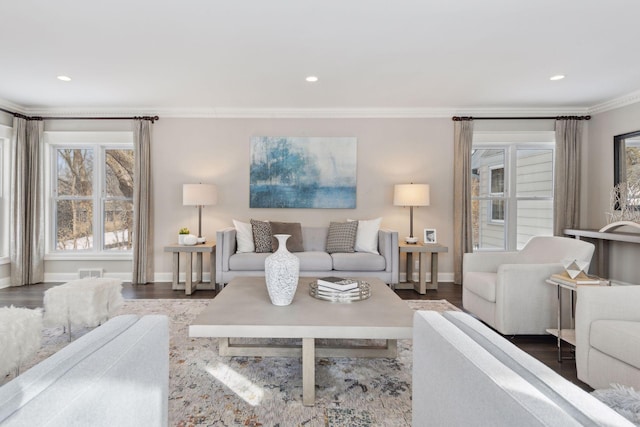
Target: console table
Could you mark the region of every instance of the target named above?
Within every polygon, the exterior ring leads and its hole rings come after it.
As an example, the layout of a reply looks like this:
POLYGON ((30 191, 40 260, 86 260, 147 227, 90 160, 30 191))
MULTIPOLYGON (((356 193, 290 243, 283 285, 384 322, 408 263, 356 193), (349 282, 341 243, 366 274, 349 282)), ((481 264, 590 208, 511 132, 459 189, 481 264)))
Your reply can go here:
MULTIPOLYGON (((209 253, 210 259, 211 284, 215 284, 216 267, 215 260, 216 242, 207 242, 195 245, 181 245, 177 244, 166 246, 163 251, 173 253, 173 267, 172 290, 185 290, 186 295, 191 295, 194 284, 202 283, 202 254, 205 252, 209 253), (180 260, 179 259, 180 253, 186 253, 185 284, 179 283, 180 260), (196 254, 196 283, 192 282, 193 258, 193 254, 196 254)), ((214 290, 218 290, 217 285, 214 285, 214 290)))
POLYGON ((564 235, 572 236, 579 240, 584 239, 588 239, 593 240, 597 247, 596 269, 595 274, 604 278, 609 278, 609 241, 615 241, 640 244, 640 234, 636 233, 616 232, 602 232, 598 230, 588 229, 564 229, 564 235))

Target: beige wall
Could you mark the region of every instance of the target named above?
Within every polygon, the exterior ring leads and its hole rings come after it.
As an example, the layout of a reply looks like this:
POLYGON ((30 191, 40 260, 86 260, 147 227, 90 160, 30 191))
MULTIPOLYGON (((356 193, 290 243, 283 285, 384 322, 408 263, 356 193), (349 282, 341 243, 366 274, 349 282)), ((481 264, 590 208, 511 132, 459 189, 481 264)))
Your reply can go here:
MULTIPOLYGON (((583 222, 587 228, 599 229, 607 223, 605 213, 609 208, 609 198, 610 190, 613 185, 613 137, 620 134, 640 130, 640 102, 629 106, 594 115, 589 122, 588 143, 585 151, 586 169, 583 175, 583 187, 582 192, 586 200, 586 208, 583 212, 583 222)), ((637 261, 640 257, 640 245, 612 242, 610 256, 610 274, 611 278, 629 283, 640 284, 640 268, 637 261)))

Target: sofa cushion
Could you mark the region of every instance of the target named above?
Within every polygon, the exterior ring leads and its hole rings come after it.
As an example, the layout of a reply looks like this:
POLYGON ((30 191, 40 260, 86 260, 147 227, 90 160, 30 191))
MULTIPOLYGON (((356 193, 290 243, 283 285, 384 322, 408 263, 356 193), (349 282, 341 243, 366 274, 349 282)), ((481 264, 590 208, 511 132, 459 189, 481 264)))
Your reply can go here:
POLYGON ((351 222, 345 222, 341 223, 337 222, 331 222, 329 228, 327 240, 326 251, 329 253, 350 253, 354 252, 358 223, 355 221, 351 222))
POLYGON ((384 256, 369 253, 359 252, 357 253, 333 253, 331 256, 333 263, 333 269, 339 271, 384 271, 386 267, 384 256))
POLYGON ((638 350, 640 347, 640 322, 616 320, 596 320, 591 324, 590 337, 590 344, 599 351, 623 362, 640 369, 640 353, 638 350))
POLYGON ((294 254, 299 258, 300 262, 300 271, 331 271, 332 267, 332 261, 331 257, 328 253, 324 252, 316 251, 308 251, 304 252, 298 252, 294 254))
POLYGON ((496 302, 496 289, 497 273, 485 272, 467 272, 463 278, 464 288, 490 302, 496 302))
POLYGON ((229 256, 229 271, 264 271, 265 265, 265 259, 272 253, 237 253, 229 256))
POLYGON ((270 223, 265 221, 260 221, 251 219, 250 222, 252 226, 253 238, 254 238, 255 252, 259 253, 272 252, 271 236, 272 236, 270 223))
POLYGON ((250 252, 254 252, 255 248, 253 236, 252 225, 249 223, 245 223, 237 220, 233 220, 233 223, 236 230, 237 247, 236 251, 241 253, 250 252))
POLYGON ((287 249, 291 252, 304 252, 302 231, 300 223, 278 222, 271 221, 270 223, 272 235, 272 251, 274 252, 279 248, 278 240, 273 236, 277 234, 285 234, 290 235, 286 243, 287 249))

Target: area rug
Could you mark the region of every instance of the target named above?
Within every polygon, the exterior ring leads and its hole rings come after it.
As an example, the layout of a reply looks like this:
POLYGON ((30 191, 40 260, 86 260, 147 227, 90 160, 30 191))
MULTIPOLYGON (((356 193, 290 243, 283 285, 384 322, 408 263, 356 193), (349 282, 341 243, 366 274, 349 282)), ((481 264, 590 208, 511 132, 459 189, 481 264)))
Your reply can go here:
MULTIPOLYGON (((170 320, 170 364, 169 425, 178 427, 203 426, 411 426, 411 393, 412 347, 410 340, 398 340, 398 358, 359 359, 341 358, 321 358, 316 361, 316 404, 312 407, 302 406, 302 376, 300 359, 279 357, 219 357, 216 339, 188 338, 188 325, 208 304, 210 300, 127 300, 117 314, 166 314, 170 320)), ((43 345, 37 356, 23 367, 23 371, 68 344, 68 335, 63 334, 62 328, 51 328, 44 331, 43 345)), ((412 309, 442 311, 459 309, 444 300, 406 300, 412 309)), ((91 330, 75 328, 73 332, 74 340, 91 330)))
POLYGON ((611 384, 611 388, 594 390, 591 394, 597 398, 633 423, 637 426, 640 426, 640 392, 630 387, 618 384, 611 384))

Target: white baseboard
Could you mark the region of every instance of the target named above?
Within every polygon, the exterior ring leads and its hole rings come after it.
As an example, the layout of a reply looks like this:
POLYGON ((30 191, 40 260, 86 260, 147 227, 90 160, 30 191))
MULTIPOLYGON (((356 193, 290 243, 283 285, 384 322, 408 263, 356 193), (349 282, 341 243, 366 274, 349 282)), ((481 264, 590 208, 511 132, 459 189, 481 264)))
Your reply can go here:
POLYGON ((0 289, 6 288, 11 286, 10 285, 11 281, 10 282, 10 277, 5 277, 7 278, 0 278, 0 289))

